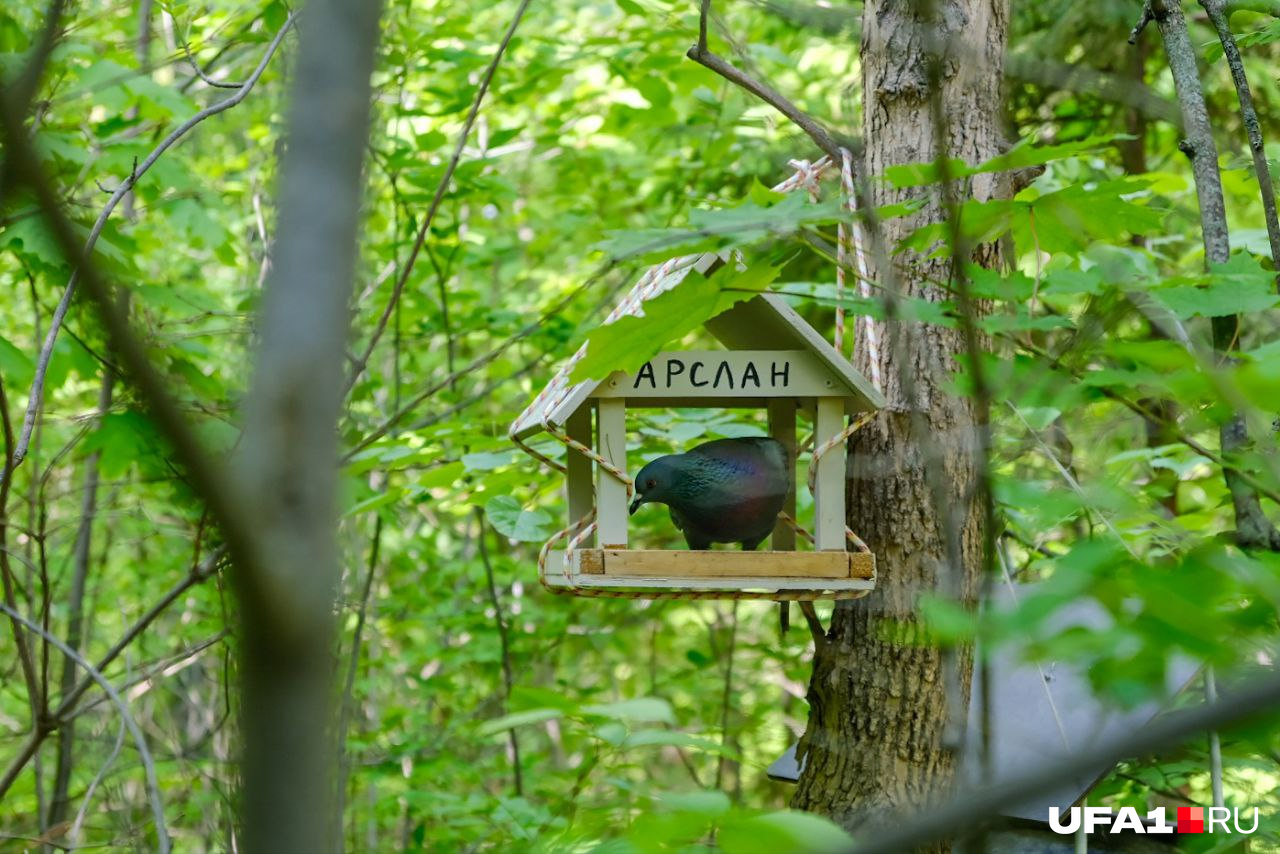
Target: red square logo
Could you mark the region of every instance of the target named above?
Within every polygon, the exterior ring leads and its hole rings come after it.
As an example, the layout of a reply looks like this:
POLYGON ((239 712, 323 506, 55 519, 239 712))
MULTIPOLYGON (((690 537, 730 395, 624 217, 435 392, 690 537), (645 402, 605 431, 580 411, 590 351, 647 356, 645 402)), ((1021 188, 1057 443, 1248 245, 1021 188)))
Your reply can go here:
POLYGON ((1200 807, 1177 807, 1177 833, 1204 833, 1204 810, 1200 807))

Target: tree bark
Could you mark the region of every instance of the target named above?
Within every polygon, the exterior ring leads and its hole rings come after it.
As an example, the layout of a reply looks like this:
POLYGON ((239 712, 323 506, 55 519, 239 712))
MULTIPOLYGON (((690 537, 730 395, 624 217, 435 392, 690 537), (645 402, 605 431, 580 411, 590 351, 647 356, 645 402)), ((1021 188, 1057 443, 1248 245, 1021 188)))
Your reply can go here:
MULTIPOLYGON (((961 330, 915 324, 891 332, 879 356, 888 407, 853 438, 848 491, 849 522, 878 555, 878 589, 863 600, 838 603, 825 646, 817 650, 809 691, 810 719, 799 749, 805 763, 793 801, 795 807, 827 815, 850 829, 864 831, 946 793, 956 767, 955 745, 947 744, 948 709, 963 724, 972 672, 972 651, 959 651, 951 678, 944 678, 943 654, 930 644, 916 605, 921 593, 956 591, 968 603, 975 598, 981 571, 983 531, 974 440, 978 436, 974 403, 945 389, 965 349, 961 330)), ((999 154, 1004 144, 999 97, 1008 21, 1007 0, 937 0, 928 21, 913 13, 914 4, 883 0, 866 0, 862 44, 865 174, 878 177, 890 165, 934 160, 939 151, 935 123, 930 119, 929 51, 941 51, 940 99, 946 119, 945 154, 975 164, 999 154)), ((921 225, 945 219, 939 187, 896 189, 875 181, 870 189, 875 206, 922 198, 928 203, 913 216, 885 221, 881 239, 888 250, 921 225)), ((950 261, 906 254, 894 256, 900 295, 939 301, 951 296, 936 283, 950 279, 950 261)), ((960 197, 993 198, 1002 182, 980 175, 960 190, 960 197)), ((982 247, 975 256, 987 263, 997 260, 995 247, 982 247)), ((868 368, 865 351, 858 367, 868 368)))
POLYGON ((281 169, 274 267, 263 293, 255 373, 244 407, 244 433, 234 470, 242 523, 255 532, 256 564, 235 576, 241 592, 241 728, 243 739, 243 852, 319 852, 336 850, 332 817, 336 757, 332 742, 334 602, 340 566, 337 539, 338 420, 344 391, 344 360, 364 182, 362 171, 370 124, 371 90, 381 4, 362 0, 310 0, 298 21, 300 51, 294 75, 286 149, 281 169), (245 595, 251 569, 264 598, 245 595))

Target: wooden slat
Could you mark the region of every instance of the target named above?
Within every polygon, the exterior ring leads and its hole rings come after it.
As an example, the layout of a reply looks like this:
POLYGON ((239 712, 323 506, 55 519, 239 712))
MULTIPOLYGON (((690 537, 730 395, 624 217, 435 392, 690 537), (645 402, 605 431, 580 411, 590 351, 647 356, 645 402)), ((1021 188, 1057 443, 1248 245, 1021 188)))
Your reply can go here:
MULTIPOLYGON (((626 547, 627 541, 628 510, 626 485, 601 466, 597 465, 596 498, 597 502, 597 542, 604 547, 626 547)), ((599 400, 597 411, 597 452, 614 466, 625 472, 627 468, 626 446, 625 401, 621 399, 599 400)))
POLYGON ((822 579, 873 578, 875 569, 874 556, 866 553, 771 551, 728 551, 583 549, 574 552, 576 571, 582 574, 621 577, 685 578, 699 582, 707 578, 799 578, 822 579))
POLYGON ((602 398, 623 397, 632 400, 686 397, 711 400, 741 397, 817 397, 842 394, 845 390, 843 380, 833 373, 813 354, 804 350, 734 350, 730 351, 685 351, 660 353, 647 362, 636 373, 616 372, 595 388, 591 395, 602 398))
MULTIPOLYGON (((825 453, 817 462, 814 496, 814 547, 819 550, 844 550, 846 541, 845 494, 846 450, 843 442, 825 453)), ((818 399, 815 423, 814 444, 815 450, 844 429, 844 404, 840 398, 824 397, 818 399)))
MULTIPOLYGON (((834 592, 855 590, 868 591, 876 589, 874 579, 860 578, 826 579, 775 577, 670 577, 595 575, 575 572, 571 583, 563 568, 564 552, 552 552, 548 557, 547 581, 553 586, 562 587, 577 586, 591 588, 724 591, 728 593, 736 591, 795 591, 834 592)), ((594 549, 575 552, 575 556, 587 554, 594 549)))
MULTIPOLYGON (((592 477, 593 461, 585 455, 568 447, 566 465, 566 484, 569 521, 573 522, 592 512, 595 498, 592 477)), ((592 412, 590 406, 584 406, 572 415, 566 423, 566 431, 568 436, 588 447, 592 446, 592 412)))

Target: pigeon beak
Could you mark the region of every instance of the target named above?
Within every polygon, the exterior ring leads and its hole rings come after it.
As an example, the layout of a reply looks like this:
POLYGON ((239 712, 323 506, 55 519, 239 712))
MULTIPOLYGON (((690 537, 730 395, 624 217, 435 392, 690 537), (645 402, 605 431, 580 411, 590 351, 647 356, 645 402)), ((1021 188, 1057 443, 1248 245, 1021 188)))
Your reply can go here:
POLYGON ((629 514, 632 515, 647 501, 643 496, 637 496, 631 504, 629 510, 629 514))

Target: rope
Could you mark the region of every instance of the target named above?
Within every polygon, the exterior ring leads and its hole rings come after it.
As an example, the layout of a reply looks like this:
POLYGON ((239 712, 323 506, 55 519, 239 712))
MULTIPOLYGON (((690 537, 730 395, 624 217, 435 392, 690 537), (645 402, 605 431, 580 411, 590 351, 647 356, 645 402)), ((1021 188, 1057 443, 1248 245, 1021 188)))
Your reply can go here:
MULTIPOLYGON (((841 187, 846 206, 851 215, 848 222, 839 222, 838 241, 837 289, 836 333, 835 348, 843 353, 844 314, 843 297, 848 254, 851 248, 855 261, 859 296, 869 300, 871 296, 869 272, 864 249, 864 241, 859 220, 852 168, 852 154, 846 149, 841 149, 842 156, 841 177, 841 187)), ((863 327, 872 384, 877 391, 883 391, 882 386, 879 353, 878 332, 871 317, 863 314, 859 319, 863 327)))

